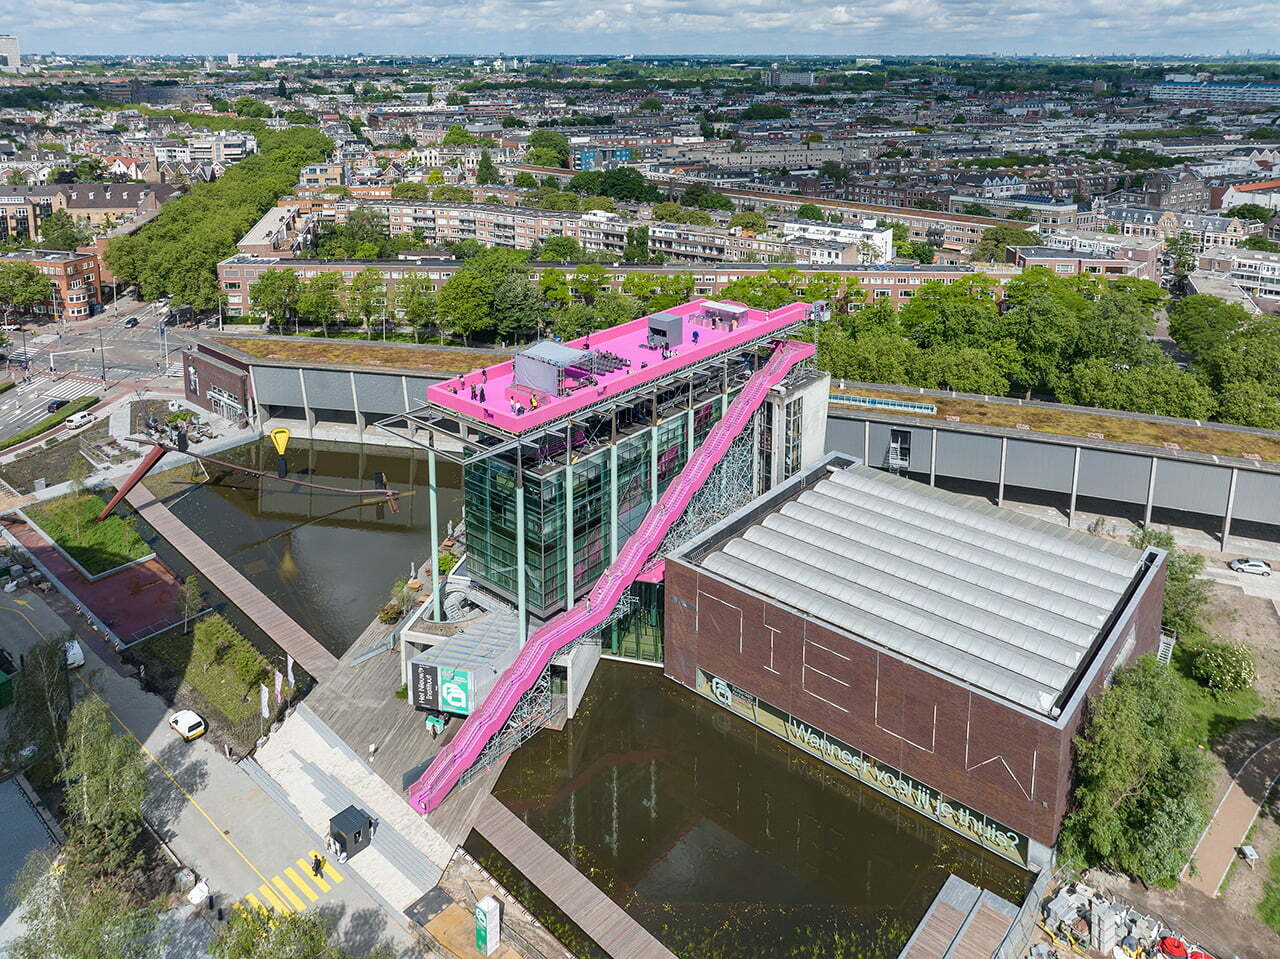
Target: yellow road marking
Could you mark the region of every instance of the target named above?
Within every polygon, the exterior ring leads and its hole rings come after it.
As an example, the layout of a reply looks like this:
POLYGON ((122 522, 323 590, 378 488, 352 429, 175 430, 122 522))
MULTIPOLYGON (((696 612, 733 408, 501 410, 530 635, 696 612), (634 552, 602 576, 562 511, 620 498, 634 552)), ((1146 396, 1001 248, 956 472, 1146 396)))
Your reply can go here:
POLYGON ((297 864, 308 877, 322 892, 328 892, 331 888, 322 876, 315 876, 311 871, 311 863, 306 860, 300 858, 296 860, 297 864))
MULTIPOLYGON (((262 913, 268 913, 268 909, 253 893, 249 893, 244 897, 251 907, 262 913)), ((238 902, 236 905, 241 906, 238 902)))
POLYGON ((318 897, 311 889, 305 881, 292 867, 286 867, 284 873, 295 886, 312 902, 317 901, 318 897))
POLYGON ((89 693, 102 701, 119 726, 135 741, 150 760, 180 792, 256 876, 266 883, 268 879, 247 857, 225 831, 220 828, 212 818, 194 798, 175 778, 150 750, 124 722, 114 710, 84 679, 77 671, 76 678, 89 693))
POLYGON ((269 885, 266 884, 259 886, 258 891, 266 901, 272 905, 277 911, 283 914, 288 914, 291 910, 276 895, 269 885))
MULTIPOLYGON (((322 868, 325 875, 335 884, 343 882, 343 877, 331 864, 326 856, 322 860, 322 868)), ((313 849, 309 854, 314 858, 317 854, 313 849)))
POLYGON ((272 880, 276 887, 285 899, 293 906, 295 911, 300 912, 305 911, 306 907, 304 903, 280 877, 276 876, 272 880))
MULTIPOLYGON (((9 606, 0 606, 0 610, 9 611, 23 618, 31 628, 35 632, 43 639, 49 638, 27 615, 20 610, 9 606)), ((21 600, 14 600, 14 602, 20 602, 26 605, 30 608, 30 605, 21 600)))

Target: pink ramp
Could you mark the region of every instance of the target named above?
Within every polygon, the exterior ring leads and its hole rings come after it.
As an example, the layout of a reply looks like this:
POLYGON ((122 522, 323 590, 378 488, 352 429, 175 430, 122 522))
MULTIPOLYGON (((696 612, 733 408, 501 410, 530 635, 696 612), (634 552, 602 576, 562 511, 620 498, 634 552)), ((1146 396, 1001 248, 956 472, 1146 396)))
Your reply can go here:
POLYGON ((756 372, 666 491, 597 582, 586 599, 552 619, 534 633, 478 709, 466 718, 457 735, 439 752, 421 778, 408 790, 408 802, 423 814, 439 806, 465 771, 476 762, 487 743, 500 731, 522 695, 529 690, 557 652, 580 637, 599 627, 636 577, 718 463, 764 401, 767 394, 798 363, 814 354, 813 344, 788 340, 777 347, 765 366, 756 372))

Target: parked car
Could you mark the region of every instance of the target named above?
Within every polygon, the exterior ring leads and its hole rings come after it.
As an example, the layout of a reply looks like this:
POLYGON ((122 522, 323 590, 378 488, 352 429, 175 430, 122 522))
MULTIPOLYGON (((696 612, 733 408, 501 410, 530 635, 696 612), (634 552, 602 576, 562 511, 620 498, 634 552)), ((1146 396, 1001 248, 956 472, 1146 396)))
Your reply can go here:
POLYGON ((93 412, 87 411, 81 411, 68 417, 65 422, 66 427, 70 430, 77 430, 87 426, 94 422, 97 418, 93 412))
POLYGON ((1258 575, 1267 576, 1271 575, 1271 567, 1267 562, 1253 558, 1243 557, 1232 560, 1228 564, 1229 568, 1234 571, 1258 575))
POLYGON ((190 742, 203 736, 208 730, 204 720, 194 711, 184 709, 174 713, 168 721, 171 728, 186 742, 190 742))
POLYGON ((76 669, 85 665, 85 656, 84 651, 78 640, 73 639, 64 643, 65 664, 67 669, 76 669))
POLYGON ((50 413, 56 412, 63 407, 69 404, 70 401, 65 399, 57 399, 49 402, 46 410, 50 413))

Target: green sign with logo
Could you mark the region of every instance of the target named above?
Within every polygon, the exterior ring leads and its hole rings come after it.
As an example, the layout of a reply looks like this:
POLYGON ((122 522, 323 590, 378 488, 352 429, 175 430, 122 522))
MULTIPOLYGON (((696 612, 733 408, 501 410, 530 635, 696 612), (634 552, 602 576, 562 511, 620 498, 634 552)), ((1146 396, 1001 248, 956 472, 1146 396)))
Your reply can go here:
POLYGON ((470 674, 468 670, 443 668, 439 668, 438 684, 439 707, 441 710, 467 716, 471 712, 470 674))

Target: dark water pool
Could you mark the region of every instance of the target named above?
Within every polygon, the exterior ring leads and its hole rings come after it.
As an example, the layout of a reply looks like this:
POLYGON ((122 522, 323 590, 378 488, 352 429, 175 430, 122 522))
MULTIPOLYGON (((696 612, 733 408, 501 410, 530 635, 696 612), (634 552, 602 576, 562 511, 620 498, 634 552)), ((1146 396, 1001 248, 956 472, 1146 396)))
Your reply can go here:
MULTIPOLYGON (((411 565, 424 562, 430 551, 430 524, 427 485, 428 470, 425 452, 299 440, 291 439, 288 457, 290 475, 341 488, 372 488, 375 471, 385 472, 389 483, 402 491, 399 514, 359 496, 310 489, 209 465, 209 477, 187 465, 149 478, 146 485, 187 525, 331 651, 341 654, 363 631, 386 600, 394 580, 407 577, 411 565)), ((440 459, 437 477, 441 531, 461 518, 460 469, 440 459)), ((274 472, 277 454, 265 438, 215 455, 217 459, 274 472)))
POLYGON ((950 872, 1018 904, 1031 880, 1023 871, 665 679, 657 668, 602 661, 579 714, 563 732, 544 731, 513 754, 494 793, 579 869, 683 959, 853 959, 894 959, 950 872))

